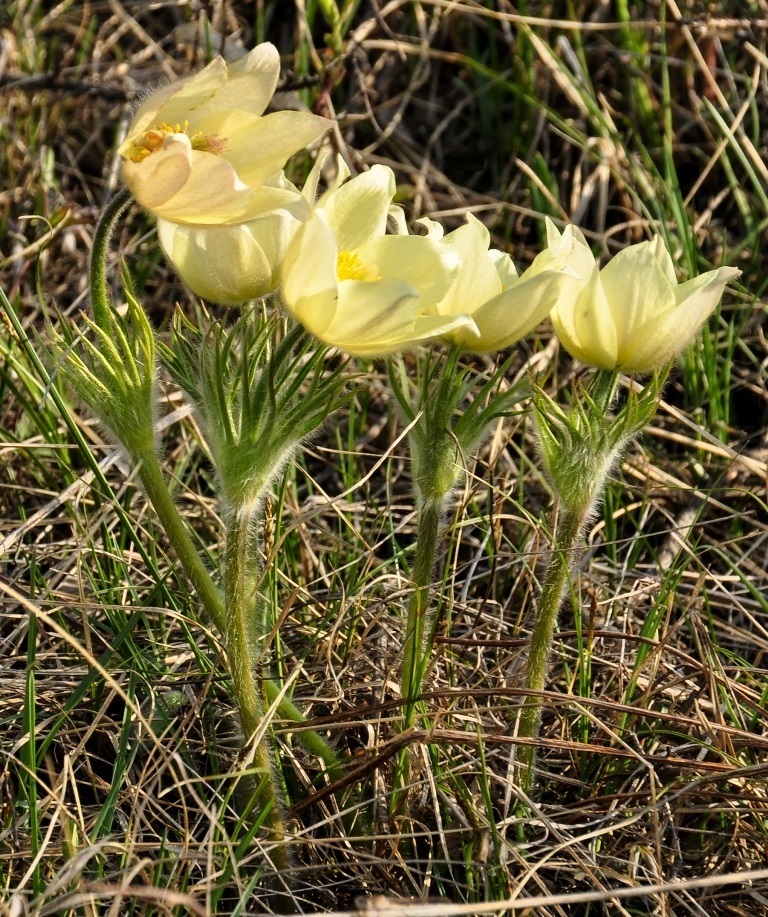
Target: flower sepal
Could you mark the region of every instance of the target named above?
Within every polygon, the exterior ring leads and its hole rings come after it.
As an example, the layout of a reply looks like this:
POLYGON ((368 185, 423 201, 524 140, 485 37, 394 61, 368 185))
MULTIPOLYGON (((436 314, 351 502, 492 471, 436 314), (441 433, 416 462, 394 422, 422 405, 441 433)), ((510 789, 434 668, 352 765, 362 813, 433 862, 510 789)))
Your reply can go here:
POLYGON ((48 344, 58 369, 80 400, 84 402, 115 440, 123 446, 132 458, 137 459, 155 449, 154 425, 156 414, 155 382, 156 378, 156 345, 155 336, 145 311, 130 291, 130 282, 126 275, 124 280, 126 287, 127 311, 123 317, 115 308, 104 309, 99 325, 83 314, 84 329, 62 320, 48 329, 48 344))
POLYGON ((390 385, 408 426, 413 468, 412 476, 418 500, 443 503, 462 481, 467 463, 482 442, 494 420, 509 415, 517 404, 530 394, 526 381, 510 386, 506 380, 506 373, 513 356, 485 376, 474 375, 469 368, 458 366, 462 348, 455 346, 447 354, 437 351, 420 355, 418 376, 416 382, 410 379, 402 360, 389 361, 390 385))
POLYGON ((229 329, 212 320, 201 306, 198 326, 179 313, 174 318, 170 346, 161 345, 160 359, 198 410, 218 478, 225 511, 258 513, 270 482, 292 457, 303 439, 313 434, 334 411, 348 400, 343 377, 344 363, 328 368, 325 349, 314 344, 298 325, 287 331, 283 320, 266 317, 258 306, 247 311, 229 329))
POLYGON ((615 398, 620 375, 607 371, 600 371, 592 375, 587 386, 578 379, 574 385, 572 403, 566 408, 562 407, 540 387, 534 384, 534 408, 538 443, 545 471, 560 500, 571 513, 586 518, 594 509, 607 475, 629 442, 650 422, 657 410, 658 401, 670 369, 670 365, 657 371, 644 387, 630 384, 625 401, 620 410, 613 415, 610 409, 615 398))

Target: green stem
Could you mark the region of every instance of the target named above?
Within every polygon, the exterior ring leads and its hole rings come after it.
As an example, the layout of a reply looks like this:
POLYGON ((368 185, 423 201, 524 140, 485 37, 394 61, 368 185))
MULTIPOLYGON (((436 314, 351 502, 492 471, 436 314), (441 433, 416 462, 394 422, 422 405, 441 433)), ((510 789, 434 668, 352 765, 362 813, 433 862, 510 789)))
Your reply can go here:
MULTIPOLYGON (((295 733, 298 740, 310 754, 315 756, 322 760, 332 781, 338 780, 345 774, 340 758, 333 749, 314 729, 302 729, 295 733)), ((306 718, 292 701, 284 695, 278 702, 277 711, 278 715, 294 723, 301 725, 306 722, 306 718)), ((281 689, 277 683, 270 679, 264 678, 262 686, 268 704, 273 704, 281 694, 281 689)))
MULTIPOLYGON (((430 623, 430 588, 436 557, 445 498, 441 499, 421 499, 419 507, 418 528, 414 562, 411 574, 413 591, 409 602, 402 661, 401 694, 405 705, 403 715, 402 730, 412 728, 423 679, 431 653, 430 623)), ((402 814, 407 796, 410 771, 409 750, 406 746, 398 756, 393 779, 393 790, 390 802, 390 813, 392 817, 402 814)))
POLYGON ((128 189, 121 189, 110 201, 103 211, 94 235, 90 266, 90 287, 94 321, 103 331, 109 331, 109 317, 110 303, 107 291, 106 271, 109 243, 117 221, 132 199, 128 189))
MULTIPOLYGON (((227 627, 224 598, 214 583, 193 542, 186 526, 168 489, 159 461, 153 449, 134 457, 139 469, 139 474, 143 487, 186 574, 193 586, 209 617, 222 635, 226 635, 227 627)), ((323 761, 332 779, 337 779, 341 774, 341 765, 338 756, 327 742, 315 730, 302 730, 297 733, 298 739, 310 753, 315 755, 323 761)), ((307 720, 287 696, 279 699, 277 711, 278 715, 294 723, 303 724, 307 720)), ((280 696, 281 688, 274 682, 265 678, 263 688, 270 705, 280 696)))
POLYGON ((431 581, 436 559, 439 532, 443 514, 443 500, 427 499, 422 501, 419 509, 418 528, 414 562, 411 574, 411 582, 413 589, 409 603, 403 653, 401 692, 405 705, 403 729, 413 725, 417 699, 420 692, 427 661, 429 656, 430 646, 425 645, 428 631, 431 581))
POLYGON ((167 486, 159 460, 154 450, 149 450, 134 457, 138 465, 140 479, 168 538, 172 545, 185 572, 212 621, 223 635, 226 631, 226 619, 224 602, 221 594, 213 582, 192 540, 188 529, 179 512, 167 486))
MULTIPOLYGON (((263 712, 260 687, 256 674, 256 660, 259 649, 254 610, 256 585, 252 515, 246 508, 240 507, 230 514, 226 523, 225 572, 226 641, 234 692, 238 706, 246 745, 263 725, 263 712)), ((290 884, 290 862, 282 813, 282 805, 266 736, 262 736, 256 744, 254 752, 254 763, 261 777, 257 793, 257 800, 262 810, 270 839, 275 842, 274 861, 278 871, 286 883, 290 884)))
MULTIPOLYGON (((569 580, 577 541, 585 523, 588 512, 569 510, 561 503, 562 515, 558 522, 554 547, 545 578, 532 633, 525 682, 526 695, 520 715, 517 732, 517 737, 535 740, 538 736, 541 713, 541 698, 532 692, 543 692, 547 674, 552 640, 562 599, 569 580)), ((517 756, 518 781, 525 792, 530 791, 535 753, 535 744, 525 744, 518 747, 517 756)))

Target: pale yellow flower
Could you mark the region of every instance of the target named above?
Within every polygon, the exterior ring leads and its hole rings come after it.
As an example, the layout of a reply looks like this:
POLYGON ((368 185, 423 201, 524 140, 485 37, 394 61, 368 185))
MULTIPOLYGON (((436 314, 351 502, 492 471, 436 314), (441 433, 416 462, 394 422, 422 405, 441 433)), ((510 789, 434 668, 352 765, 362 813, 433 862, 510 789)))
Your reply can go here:
MULTIPOLYGON (((427 313, 429 308, 446 294, 458 266, 457 257, 443 245, 424 237, 407 235, 386 235, 387 220, 395 190, 395 176, 388 167, 378 165, 344 183, 344 173, 318 201, 312 219, 299 226, 289 245, 283 267, 282 294, 288 310, 316 337, 353 355, 378 356, 404 350, 418 342, 442 336, 459 327, 474 328, 471 318, 464 315, 446 317, 427 313)), ((318 174, 313 173, 303 194, 313 196, 318 174)))
MULTIPOLYGON (((289 241, 300 224, 299 220, 286 210, 278 210, 256 219, 243 223, 210 227, 187 226, 159 218, 157 222, 158 238, 165 253, 184 282, 196 294, 213 302, 234 305, 265 296, 274 291, 280 280, 282 265, 289 241)), ((282 180, 281 184, 291 187, 287 181, 282 180)))
MULTIPOLYGON (((718 304, 726 285, 740 275, 739 269, 724 267, 710 271, 681 284, 677 283, 673 262, 661 237, 626 247, 600 271, 582 235, 574 228, 568 264, 582 279, 566 286, 551 315, 559 339, 573 356, 585 363, 600 368, 631 373, 646 373, 662 367, 687 345, 718 304)), ((548 223, 549 245, 554 254, 561 251, 564 238, 552 224, 548 223)))
POLYGON ((159 217, 178 224, 205 226, 246 222, 279 208, 307 205, 294 189, 282 186, 275 180, 289 156, 321 137, 331 123, 313 114, 289 110, 263 115, 279 77, 279 56, 275 46, 264 42, 235 64, 228 65, 218 57, 200 72, 152 93, 138 109, 118 153, 123 159, 123 178, 138 202, 159 217))
POLYGON ((463 313, 470 314, 476 325, 476 331, 465 326, 454 329, 443 337, 469 351, 479 353, 501 350, 517 341, 531 330, 550 312, 568 278, 557 270, 557 260, 547 251, 541 253, 520 277, 509 255, 499 250, 490 249, 490 232, 473 214, 467 214, 467 223, 445 236, 439 223, 426 219, 419 221, 428 228, 428 237, 437 241, 458 256, 460 264, 458 272, 446 296, 433 307, 436 314, 447 317, 463 313))

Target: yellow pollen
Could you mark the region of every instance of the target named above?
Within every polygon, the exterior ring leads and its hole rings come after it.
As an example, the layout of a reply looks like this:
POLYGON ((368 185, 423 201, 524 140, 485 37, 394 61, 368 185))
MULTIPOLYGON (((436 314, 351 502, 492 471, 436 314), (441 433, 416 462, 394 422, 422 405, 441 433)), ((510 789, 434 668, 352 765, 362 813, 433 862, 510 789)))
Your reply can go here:
POLYGON ((337 276, 339 280, 354 280, 368 282, 372 282, 380 280, 381 276, 374 270, 362 263, 358 255, 348 250, 344 250, 338 253, 337 262, 337 276))
MULTIPOLYGON (((176 134, 188 134, 188 124, 186 120, 183 125, 177 123, 173 125, 163 122, 159 126, 155 124, 141 136, 131 142, 128 151, 124 154, 126 159, 136 163, 140 163, 154 152, 162 147, 167 137, 176 134)), ((215 135, 205 135, 198 131, 189 139, 193 150, 208 152, 218 156, 226 146, 226 139, 215 135)))

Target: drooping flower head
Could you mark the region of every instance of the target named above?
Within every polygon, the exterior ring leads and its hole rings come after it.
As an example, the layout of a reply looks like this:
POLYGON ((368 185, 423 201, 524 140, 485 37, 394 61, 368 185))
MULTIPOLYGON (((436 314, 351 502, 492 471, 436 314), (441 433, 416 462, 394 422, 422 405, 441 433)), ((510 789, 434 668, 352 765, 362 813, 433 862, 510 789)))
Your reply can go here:
POLYGON ((138 202, 154 214, 179 225, 210 226, 247 222, 282 207, 307 216, 306 203, 293 188, 276 181, 289 156, 321 137, 331 124, 325 119, 305 112, 285 111, 263 114, 274 92, 280 69, 279 55, 273 44, 262 43, 241 60, 228 66, 220 56, 194 76, 169 85, 151 94, 136 111, 126 138, 118 151, 123 160, 123 178, 138 202))
MULTIPOLYGON (((710 271, 681 284, 677 283, 673 262, 661 237, 626 247, 600 270, 582 234, 574 227, 568 227, 577 245, 570 244, 567 262, 581 281, 566 285, 552 313, 552 319, 559 339, 573 356, 585 363, 603 369, 633 373, 646 373, 662 367, 687 345, 718 304, 726 285, 742 273, 736 268, 724 267, 710 271)), ((561 253, 564 237, 549 220, 547 226, 550 252, 561 253)))
POLYGON ((490 232, 475 216, 468 212, 466 224, 444 236, 442 225, 426 218, 418 221, 427 227, 429 238, 439 242, 458 257, 460 266, 447 295, 433 307, 437 315, 448 317, 467 312, 475 322, 476 330, 461 326, 444 335, 446 339, 468 351, 477 353, 494 352, 508 347, 530 331, 551 311, 568 277, 558 270, 560 259, 546 251, 539 254, 530 267, 519 277, 509 254, 490 248, 490 232))
MULTIPOLYGON (((346 181, 349 171, 340 163, 341 172, 335 183, 317 201, 312 218, 298 227, 288 248, 283 267, 282 292, 287 309, 315 336, 354 355, 379 356, 404 350, 418 342, 442 336, 459 327, 474 329, 474 322, 466 315, 441 316, 429 313, 430 308, 446 294, 458 267, 457 256, 431 239, 404 234, 386 235, 387 221, 396 188, 393 170, 381 165, 346 181)), ((313 197, 320 170, 313 170, 303 194, 313 197)))

